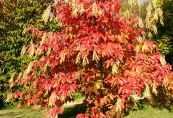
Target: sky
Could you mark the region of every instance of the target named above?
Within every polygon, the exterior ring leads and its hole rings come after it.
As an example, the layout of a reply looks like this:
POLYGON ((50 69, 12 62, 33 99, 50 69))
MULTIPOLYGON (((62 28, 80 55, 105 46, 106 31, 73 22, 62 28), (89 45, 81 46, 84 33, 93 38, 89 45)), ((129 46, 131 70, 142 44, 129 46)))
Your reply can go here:
POLYGON ((147 0, 142 0, 142 2, 149 1, 147 0))

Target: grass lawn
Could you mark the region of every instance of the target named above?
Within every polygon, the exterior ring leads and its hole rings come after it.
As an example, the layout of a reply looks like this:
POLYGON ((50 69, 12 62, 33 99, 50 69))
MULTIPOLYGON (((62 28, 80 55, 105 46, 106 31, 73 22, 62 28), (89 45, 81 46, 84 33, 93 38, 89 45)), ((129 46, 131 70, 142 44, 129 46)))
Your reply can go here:
POLYGON ((142 109, 137 111, 132 112, 127 116, 124 118, 173 118, 173 112, 171 112, 168 110, 164 108, 154 108, 148 105, 146 106, 142 109))
MULTIPOLYGON (((145 108, 138 111, 131 112, 128 116, 124 117, 125 118, 173 118, 173 112, 169 112, 167 109, 163 108, 154 108, 148 105, 144 107, 145 108)), ((44 112, 46 112, 46 110, 36 110, 29 108, 31 109, 21 109, 18 108, 14 109, 8 109, 0 110, 0 118, 41 118, 44 112)), ((81 104, 76 104, 78 105, 71 105, 71 107, 66 107, 65 111, 63 115, 59 115, 59 118, 75 118, 76 114, 80 113, 84 111, 84 109, 81 104)))
POLYGON ((8 109, 0 110, 0 118, 41 118, 43 114, 46 110, 40 110, 26 109, 21 109, 18 108, 14 109, 8 109))

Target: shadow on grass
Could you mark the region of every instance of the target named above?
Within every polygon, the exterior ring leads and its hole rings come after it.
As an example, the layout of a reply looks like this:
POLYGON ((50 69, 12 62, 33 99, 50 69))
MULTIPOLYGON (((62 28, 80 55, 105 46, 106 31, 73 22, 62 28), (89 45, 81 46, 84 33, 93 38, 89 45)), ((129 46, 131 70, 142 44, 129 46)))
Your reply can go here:
POLYGON ((84 104, 78 104, 72 107, 68 108, 65 109, 64 113, 59 115, 58 118, 76 118, 76 115, 81 113, 85 113, 86 109, 83 105, 84 104))
POLYGON ((10 116, 14 116, 22 114, 24 112, 9 112, 5 114, 0 114, 0 116, 6 116, 6 117, 10 116))

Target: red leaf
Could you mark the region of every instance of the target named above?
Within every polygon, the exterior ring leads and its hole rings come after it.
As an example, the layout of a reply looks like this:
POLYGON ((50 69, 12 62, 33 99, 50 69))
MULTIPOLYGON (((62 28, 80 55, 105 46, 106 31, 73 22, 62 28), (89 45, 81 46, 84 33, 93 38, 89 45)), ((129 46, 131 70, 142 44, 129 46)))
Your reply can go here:
POLYGON ((89 118, 88 115, 89 114, 79 114, 75 117, 78 118, 89 118))
POLYGON ((135 15, 136 14, 136 10, 133 8, 132 7, 132 11, 135 15))

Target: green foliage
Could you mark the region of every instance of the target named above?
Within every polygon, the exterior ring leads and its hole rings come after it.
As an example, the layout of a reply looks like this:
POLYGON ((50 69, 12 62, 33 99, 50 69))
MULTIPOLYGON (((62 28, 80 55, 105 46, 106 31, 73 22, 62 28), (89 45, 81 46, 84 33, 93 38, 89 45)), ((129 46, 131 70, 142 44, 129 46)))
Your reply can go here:
POLYGON ((75 92, 77 93, 74 93, 73 98, 74 96, 74 100, 79 100, 83 99, 83 96, 79 93, 75 92))
POLYGON ((26 68, 26 66, 32 59, 32 57, 26 54, 23 56, 20 55, 23 45, 25 45, 29 43, 31 39, 31 36, 29 35, 24 34, 23 31, 26 25, 29 24, 36 26, 41 29, 48 29, 52 31, 55 31, 58 27, 54 27, 53 23, 50 25, 43 26, 43 22, 41 16, 45 8, 50 4, 49 0, 28 0, 30 1, 20 0, 16 1, 12 0, 5 0, 1 2, 0 3, 0 8, 1 6, 0 13, 0 92, 1 90, 0 95, 1 102, 5 100, 1 100, 3 99, 7 96, 6 95, 8 91, 9 93, 10 89, 8 82, 12 73, 14 72, 18 73, 22 71, 26 68))
POLYGON ((173 41, 172 43, 173 39, 172 37, 167 35, 163 35, 160 39, 158 39, 159 46, 162 50, 162 53, 167 54, 168 54, 172 53, 173 49, 173 41))
POLYGON ((158 32, 159 33, 155 36, 154 37, 154 41, 155 39, 158 43, 160 48, 161 48, 163 54, 164 53, 166 56, 166 58, 169 63, 173 64, 173 55, 172 57, 173 53, 173 8, 172 10, 173 6, 173 1, 171 0, 162 0, 163 2, 161 6, 163 10, 164 26, 160 24, 157 24, 158 32))

